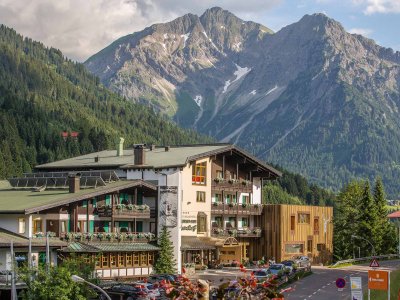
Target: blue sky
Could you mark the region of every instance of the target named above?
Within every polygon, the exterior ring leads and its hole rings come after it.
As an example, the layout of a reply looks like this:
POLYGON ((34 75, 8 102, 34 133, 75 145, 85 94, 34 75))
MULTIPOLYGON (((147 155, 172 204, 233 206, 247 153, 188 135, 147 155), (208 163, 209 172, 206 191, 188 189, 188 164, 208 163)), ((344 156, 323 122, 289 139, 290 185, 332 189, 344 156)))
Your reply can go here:
POLYGON ((322 12, 340 22, 348 32, 358 33, 373 39, 380 45, 400 51, 400 35, 397 31, 400 27, 400 0, 245 0, 86 0, 0 0, 0 22, 15 29, 19 33, 42 42, 46 45, 61 49, 66 56, 78 61, 84 61, 90 56, 99 51, 121 36, 140 30, 154 23, 166 22, 190 12, 200 15, 208 8, 218 6, 228 10, 245 20, 250 20, 258 22, 276 31, 283 27, 299 20, 303 15, 322 12))

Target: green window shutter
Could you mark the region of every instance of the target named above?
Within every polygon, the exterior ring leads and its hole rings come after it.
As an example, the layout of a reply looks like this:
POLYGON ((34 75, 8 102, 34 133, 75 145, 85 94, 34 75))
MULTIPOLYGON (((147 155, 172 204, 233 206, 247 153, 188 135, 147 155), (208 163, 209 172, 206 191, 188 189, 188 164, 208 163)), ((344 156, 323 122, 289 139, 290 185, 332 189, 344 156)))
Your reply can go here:
POLYGON ((121 193, 119 195, 119 203, 123 203, 122 202, 124 199, 124 195, 125 194, 121 193))
POLYGON ((85 207, 86 208, 88 203, 87 199, 86 201, 85 199, 82 203, 82 207, 85 207))
POLYGON ((39 255, 38 261, 39 259, 39 264, 45 264, 46 262, 46 252, 39 252, 39 253, 38 257, 39 255))
POLYGON ((136 224, 136 232, 143 232, 143 222, 141 221, 137 221, 136 224))
POLYGON ((245 198, 246 200, 245 196, 242 196, 242 203, 246 203, 246 201, 245 198))
POLYGON ((109 232, 109 222, 106 221, 102 224, 104 224, 103 228, 104 226, 104 231, 107 232, 109 232))
POLYGON ((91 220, 89 222, 89 231, 90 233, 94 233, 94 222, 95 221, 91 220))
POLYGON ((124 228, 128 229, 129 225, 128 227, 128 221, 120 221, 119 224, 119 228, 124 228))
POLYGON ((143 197, 142 192, 138 192, 138 196, 137 203, 138 205, 142 205, 143 203, 143 197))
POLYGON ((66 221, 67 225, 67 228, 66 229, 69 234, 70 231, 70 227, 71 223, 70 225, 70 219, 68 219, 67 223, 66 221))
POLYGON ((227 204, 231 203, 231 198, 229 194, 227 195, 226 196, 226 203, 229 203, 227 204))
POLYGON ((111 203, 111 195, 106 195, 105 197, 105 201, 106 205, 110 205, 111 203))
POLYGON ((93 197, 92 202, 93 207, 97 207, 97 200, 98 199, 94 198, 93 197))

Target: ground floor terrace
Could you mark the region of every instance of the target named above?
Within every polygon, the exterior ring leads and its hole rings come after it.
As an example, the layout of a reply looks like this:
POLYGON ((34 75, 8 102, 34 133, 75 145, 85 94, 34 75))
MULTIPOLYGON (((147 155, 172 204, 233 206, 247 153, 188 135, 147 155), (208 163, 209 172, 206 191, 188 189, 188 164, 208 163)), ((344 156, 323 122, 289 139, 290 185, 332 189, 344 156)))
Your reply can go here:
POLYGON ((119 243, 99 242, 84 243, 78 242, 72 242, 66 247, 60 250, 60 264, 63 258, 73 255, 81 256, 87 263, 93 263, 97 276, 102 279, 110 279, 117 280, 134 278, 137 279, 148 277, 152 272, 154 263, 159 247, 153 243, 139 243, 123 242, 119 243))

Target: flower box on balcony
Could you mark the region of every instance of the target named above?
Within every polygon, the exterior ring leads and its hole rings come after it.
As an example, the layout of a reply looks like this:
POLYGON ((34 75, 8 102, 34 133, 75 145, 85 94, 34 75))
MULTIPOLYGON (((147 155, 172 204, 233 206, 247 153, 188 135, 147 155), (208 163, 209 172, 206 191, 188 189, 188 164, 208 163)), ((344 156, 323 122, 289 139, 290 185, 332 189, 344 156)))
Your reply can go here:
POLYGON ((219 204, 219 202, 213 202, 213 204, 212 202, 213 206, 218 206, 219 204))
POLYGON ((247 203, 243 203, 241 204, 242 208, 246 208, 247 207, 247 203))
POLYGON ((231 209, 232 208, 234 207, 234 203, 228 203, 228 205, 231 209))

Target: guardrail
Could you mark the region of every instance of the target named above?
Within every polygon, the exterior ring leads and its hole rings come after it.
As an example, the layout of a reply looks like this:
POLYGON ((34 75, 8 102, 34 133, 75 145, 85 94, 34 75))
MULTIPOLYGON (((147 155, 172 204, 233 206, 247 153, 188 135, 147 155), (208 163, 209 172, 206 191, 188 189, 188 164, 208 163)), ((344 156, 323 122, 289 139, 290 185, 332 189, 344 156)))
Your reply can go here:
POLYGON ((343 264, 359 262, 369 261, 373 259, 383 260, 384 259, 391 259, 400 258, 400 255, 398 254, 389 254, 385 255, 382 255, 372 256, 360 258, 350 259, 337 261, 336 263, 332 265, 333 267, 338 266, 343 264))

